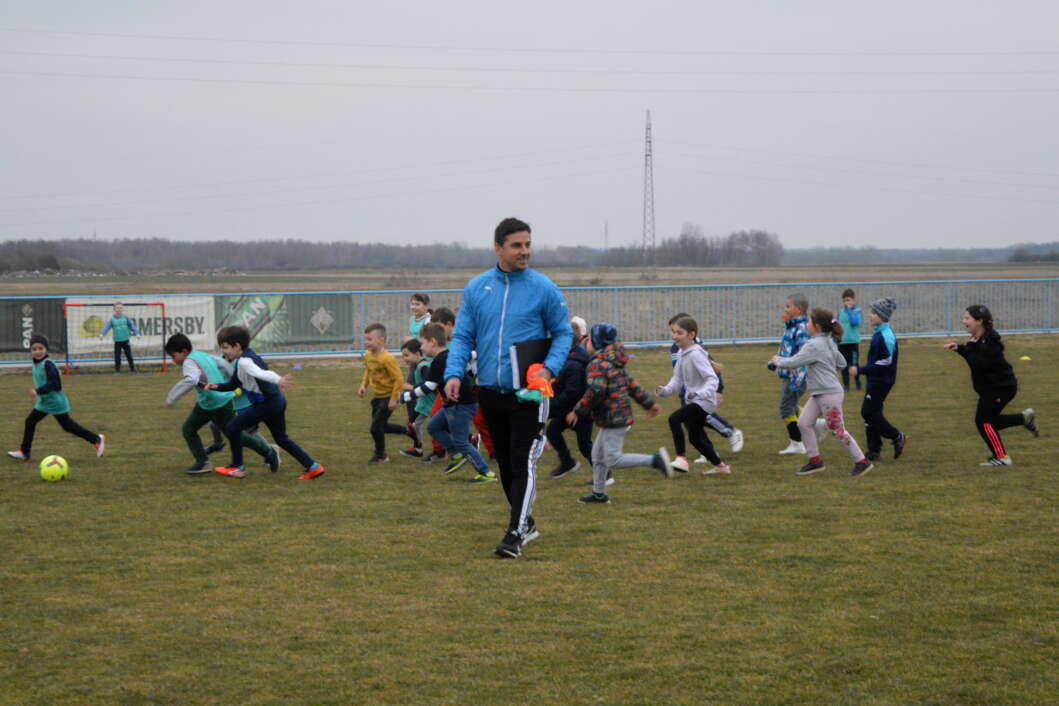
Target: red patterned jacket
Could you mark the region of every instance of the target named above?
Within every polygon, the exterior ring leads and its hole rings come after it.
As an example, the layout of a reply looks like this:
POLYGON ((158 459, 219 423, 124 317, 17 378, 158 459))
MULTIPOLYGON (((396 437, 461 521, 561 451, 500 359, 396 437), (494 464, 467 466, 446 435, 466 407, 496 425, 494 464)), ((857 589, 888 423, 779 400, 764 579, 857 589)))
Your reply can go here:
POLYGON ((587 380, 586 393, 572 410, 580 417, 591 416, 596 425, 605 428, 618 428, 630 426, 634 422, 631 401, 634 400, 646 409, 654 406, 654 400, 635 380, 626 370, 625 366, 629 359, 621 343, 607 346, 593 357, 587 368, 587 380))

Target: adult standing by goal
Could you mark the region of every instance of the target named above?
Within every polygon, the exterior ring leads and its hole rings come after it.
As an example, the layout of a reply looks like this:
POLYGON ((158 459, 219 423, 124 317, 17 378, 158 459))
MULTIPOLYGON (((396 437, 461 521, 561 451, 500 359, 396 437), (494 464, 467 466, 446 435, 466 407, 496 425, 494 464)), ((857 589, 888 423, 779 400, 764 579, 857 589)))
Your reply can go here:
POLYGON ((493 439, 500 476, 510 509, 508 527, 495 553, 504 558, 518 558, 521 554, 523 545, 540 536, 531 514, 536 489, 536 464, 544 445, 542 430, 547 417, 547 404, 518 400, 509 349, 514 344, 550 338, 540 375, 554 378, 563 365, 572 343, 572 331, 565 299, 556 285, 546 276, 530 268, 531 230, 530 225, 514 217, 500 221, 494 232, 494 248, 499 261, 495 267, 470 280, 466 286, 454 329, 445 372, 445 395, 452 400, 458 399, 462 379, 473 352, 477 352, 479 403, 493 439))

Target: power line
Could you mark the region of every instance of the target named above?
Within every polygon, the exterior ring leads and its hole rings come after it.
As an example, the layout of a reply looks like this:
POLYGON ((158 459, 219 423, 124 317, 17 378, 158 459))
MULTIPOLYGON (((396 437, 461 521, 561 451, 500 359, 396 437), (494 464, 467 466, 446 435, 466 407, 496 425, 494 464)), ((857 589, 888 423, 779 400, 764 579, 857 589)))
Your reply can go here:
POLYGON ((998 71, 981 70, 967 71, 886 70, 880 71, 843 70, 837 71, 767 71, 745 70, 698 70, 694 69, 664 70, 573 68, 470 66, 454 66, 310 62, 297 62, 180 57, 147 56, 8 50, 0 50, 3 55, 147 62, 299 68, 315 68, 438 72, 473 72, 496 73, 615 75, 644 76, 768 76, 791 77, 809 76, 820 77, 869 76, 1035 76, 1059 74, 1059 69, 1033 69, 998 71))
POLYGON ((72 31, 35 28, 0 27, 0 32, 70 36, 99 37, 130 39, 167 40, 259 45, 307 46, 322 47, 353 47, 357 48, 470 52, 598 55, 661 55, 684 56, 1036 56, 1059 55, 1059 50, 1011 49, 981 50, 949 50, 927 49, 913 50, 893 49, 871 50, 723 50, 641 49, 561 48, 496 46, 467 46, 436 44, 353 41, 331 41, 210 37, 183 35, 72 31))
MULTIPOLYGON (((835 154, 824 154, 795 151, 785 153, 789 156, 804 157, 815 159, 831 159, 856 163, 875 164, 889 166, 952 170, 993 174, 1009 174, 1023 176, 1041 176, 1051 178, 1059 178, 1059 172, 1047 172, 1016 170, 990 169, 963 165, 947 165, 931 163, 913 162, 873 159, 835 154)), ((734 147, 716 145, 705 145, 683 141, 674 141, 673 144, 689 147, 739 153, 751 153, 771 156, 776 152, 740 146, 734 147)))
POLYGON ((161 82, 183 82, 224 85, 279 86, 325 88, 369 88, 407 90, 443 90, 485 92, 580 93, 659 94, 685 94, 761 95, 767 94, 802 95, 879 95, 1000 94, 1059 94, 1059 87, 1011 87, 965 88, 942 87, 926 88, 862 88, 828 89, 774 88, 665 88, 648 86, 637 88, 611 87, 509 86, 442 84, 408 84, 385 82, 280 81, 270 80, 202 78, 194 77, 164 77, 117 74, 91 74, 67 72, 39 72, 0 70, 0 75, 161 82))
MULTIPOLYGON (((598 157, 582 157, 572 160, 561 160, 541 163, 519 164, 504 164, 497 166, 438 174, 418 174, 410 176, 398 176, 373 180, 351 184, 336 184, 325 186, 269 190, 237 193, 217 193, 175 197, 169 200, 180 201, 211 200, 284 195, 310 192, 319 192, 338 189, 362 188, 380 184, 407 182, 425 178, 434 179, 448 179, 469 174, 491 173, 559 166, 574 163, 580 164, 593 161, 610 161, 616 159, 627 159, 627 154, 612 154, 598 157)), ((105 203, 37 206, 0 209, 0 214, 78 208, 90 209, 149 205, 158 203, 158 200, 136 200, 105 203)))

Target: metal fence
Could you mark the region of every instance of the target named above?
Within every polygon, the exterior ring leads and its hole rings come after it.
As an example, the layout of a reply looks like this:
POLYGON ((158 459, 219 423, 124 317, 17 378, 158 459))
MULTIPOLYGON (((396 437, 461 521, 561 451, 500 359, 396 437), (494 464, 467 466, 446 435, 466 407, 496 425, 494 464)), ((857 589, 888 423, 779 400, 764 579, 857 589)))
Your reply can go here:
MULTIPOLYGON (((608 321, 618 326, 622 340, 631 345, 650 345, 668 342, 667 320, 677 312, 688 312, 699 322, 704 339, 713 344, 774 341, 782 334, 781 314, 786 297, 795 292, 804 293, 812 305, 838 309, 843 289, 852 287, 864 312, 872 300, 889 295, 899 303, 891 323, 899 336, 933 336, 962 333, 961 312, 970 304, 983 303, 993 311, 998 329, 1005 333, 1059 333, 1059 277, 1027 279, 798 283, 563 288, 571 312, 591 322, 608 321)), ((352 355, 363 352, 361 331, 370 323, 379 322, 387 326, 390 346, 396 348, 408 328, 410 290, 377 291, 279 292, 243 294, 121 295, 123 302, 166 301, 166 320, 142 322, 153 332, 151 341, 138 341, 142 358, 158 360, 158 337, 176 331, 188 332, 197 347, 212 349, 215 328, 233 322, 248 326, 255 335, 253 346, 262 354, 276 356, 352 355)), ((32 311, 61 310, 64 302, 94 302, 103 319, 107 308, 98 305, 116 300, 114 296, 0 298, 0 365, 26 364, 29 329, 35 326, 32 311)), ((112 358, 98 343, 98 322, 64 321, 50 324, 53 337, 75 363, 105 363, 112 358), (79 337, 92 340, 92 346, 80 342, 79 337)), ((458 311, 463 290, 421 290, 431 296, 431 308, 445 306, 458 311)), ((866 323, 861 332, 871 334, 866 323)))

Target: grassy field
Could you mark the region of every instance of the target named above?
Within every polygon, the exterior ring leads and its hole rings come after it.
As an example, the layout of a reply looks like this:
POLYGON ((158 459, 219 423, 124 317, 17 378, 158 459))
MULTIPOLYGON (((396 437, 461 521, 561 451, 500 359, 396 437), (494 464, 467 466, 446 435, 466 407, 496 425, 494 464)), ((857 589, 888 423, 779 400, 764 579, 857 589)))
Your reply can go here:
MULTIPOLYGON (((903 341, 899 384, 887 404, 888 417, 912 437, 901 461, 883 460, 864 478, 850 479, 848 458, 832 439, 822 445, 828 471, 803 479, 792 474, 803 459, 775 455, 787 440, 775 412, 776 379, 763 366, 773 347, 719 349, 729 390, 723 413, 746 432, 746 449, 731 457, 734 475, 718 479, 694 472, 667 482, 651 470, 620 471, 610 506, 579 506, 586 469, 558 481, 542 477, 535 513, 542 535, 518 561, 492 555, 507 519, 500 486, 471 484, 395 454, 401 439, 390 441, 392 464, 369 468, 368 404, 350 395, 358 376, 351 363, 305 363, 290 394, 291 435, 329 468, 320 480, 300 483, 291 458, 275 476, 253 458, 246 480, 182 474, 190 459, 178 431, 191 400, 170 411, 161 402, 177 374, 81 374, 65 380, 76 420, 109 436, 105 459, 46 419, 39 427, 34 457, 60 453, 71 461, 71 478, 55 485, 39 481, 35 466, 8 462, 0 477, 0 704, 503 703, 609 704, 802 703, 851 704, 1056 704, 1059 687, 1059 459, 1055 431, 1059 409, 1056 337, 1009 337, 1008 352, 1022 384, 1012 409, 1034 406, 1041 416, 1040 439, 1017 427, 1003 433, 1015 466, 994 470, 977 466, 988 455, 973 426, 974 399, 965 363, 933 342, 903 341)), ((30 405, 28 373, 0 375, 3 438, 14 449, 30 405)), ((625 447, 632 451, 672 447, 664 419, 650 420, 641 412, 625 447)), ((651 389, 669 376, 666 354, 641 351, 631 369, 651 389)), ((861 441, 858 396, 850 393, 845 416, 861 441)))
MULTIPOLYGON (((161 273, 119 276, 112 275, 87 277, 49 276, 19 278, 9 277, 0 278, 0 296, 151 294, 157 293, 294 291, 463 288, 469 278, 479 273, 483 268, 463 270, 433 270, 375 269, 318 271, 252 272, 235 275, 217 275, 161 273)), ((605 286, 671 285, 833 281, 838 282, 950 279, 1029 278, 1056 276, 1055 263, 954 263, 869 266, 800 266, 765 268, 685 268, 667 267, 644 271, 638 268, 541 268, 560 286, 605 286)))

